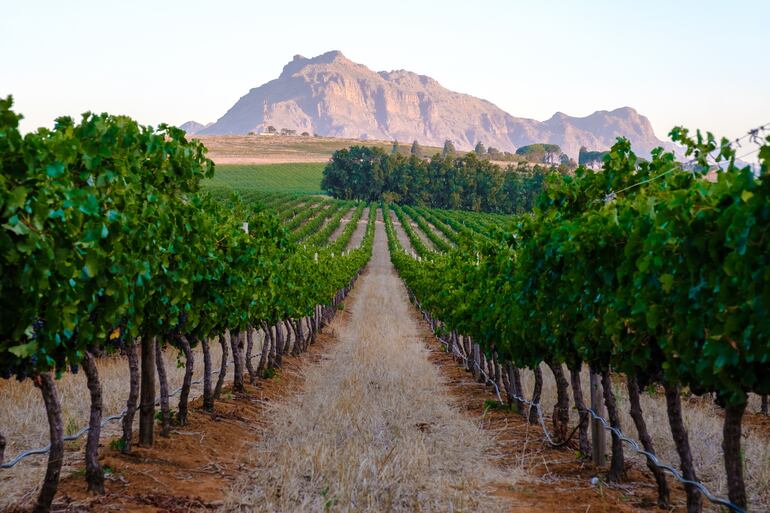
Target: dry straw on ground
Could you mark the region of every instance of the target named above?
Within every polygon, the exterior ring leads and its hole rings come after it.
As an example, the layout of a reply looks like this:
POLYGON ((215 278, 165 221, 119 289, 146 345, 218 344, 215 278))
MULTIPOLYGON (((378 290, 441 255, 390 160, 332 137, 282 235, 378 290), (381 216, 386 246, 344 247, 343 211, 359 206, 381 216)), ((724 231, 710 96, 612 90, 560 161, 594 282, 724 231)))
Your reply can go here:
POLYGON ((308 369, 302 393, 270 408, 271 421, 253 451, 253 466, 234 486, 226 501, 225 510, 274 512, 345 511, 370 512, 393 511, 501 511, 502 505, 489 495, 492 483, 512 479, 511 475, 502 476, 489 461, 492 440, 476 425, 462 416, 452 404, 437 369, 429 361, 402 285, 389 262, 382 224, 378 224, 374 256, 368 272, 360 281, 348 302, 351 318, 334 327, 339 341, 324 361, 308 369))
MULTIPOLYGON (((30 381, 0 380, 0 431, 9 439, 5 458, 10 459, 22 451, 47 445, 49 433, 45 410, 39 392, 30 381)), ((45 473, 47 455, 36 455, 24 460, 11 469, 0 470, 0 510, 34 497, 45 473)), ((65 435, 73 434, 88 424, 90 401, 84 372, 76 374, 66 373, 56 383, 62 405, 62 418, 65 435)), ((102 385, 104 417, 121 412, 125 408, 128 392, 129 373, 127 360, 122 357, 108 357, 98 359, 97 364, 102 385)), ((63 472, 65 476, 82 466, 85 437, 77 441, 67 443, 63 472)), ((184 368, 178 365, 178 352, 172 349, 164 351, 165 364, 171 391, 182 385, 184 368)), ((122 434, 120 421, 108 424, 102 431, 102 443, 107 444, 111 438, 117 438, 122 434)), ((195 352, 195 366, 194 379, 199 380, 203 374, 202 352, 198 348, 195 352)), ((213 368, 218 369, 221 361, 218 344, 212 343, 213 368)), ((201 395, 201 386, 193 386, 191 398, 201 395)), ((171 408, 176 411, 176 399, 171 399, 171 408)), ((138 429, 138 414, 135 420, 135 429, 138 429)))
MULTIPOLYGON (((721 445, 722 441, 723 417, 714 403, 706 398, 694 398, 690 400, 683 399, 683 412, 691 446, 692 454, 699 478, 715 495, 727 497, 727 486, 721 445)), ((750 502, 750 511, 770 511, 770 441, 765 434, 744 425, 742 443, 745 465, 745 479, 750 502)), ((662 461, 679 467, 679 458, 672 438, 667 415, 665 398, 662 392, 654 392, 641 394, 641 403, 646 423, 654 442, 656 451, 662 461)), ((619 376, 615 381, 615 392, 621 417, 621 425, 624 433, 640 440, 629 412, 630 407, 624 381, 619 376)), ((556 389, 553 375, 546 365, 541 368, 544 380, 542 398, 543 411, 547 414, 551 413, 556 400, 556 389)), ((533 373, 526 371, 521 375, 527 398, 531 397, 534 381, 533 373)), ((635 459, 639 467, 646 470, 644 457, 634 455, 629 449, 626 455, 635 459)), ((585 368, 581 376, 584 393, 590 390, 588 373, 585 368)), ((706 511, 720 511, 707 501, 703 501, 706 511)), ((578 417, 573 409, 572 414, 572 425, 576 424, 578 417)), ((670 477, 671 486, 677 486, 670 477)), ((753 412, 757 406, 752 404, 753 412)), ((610 440, 608 435, 608 453, 610 440)))

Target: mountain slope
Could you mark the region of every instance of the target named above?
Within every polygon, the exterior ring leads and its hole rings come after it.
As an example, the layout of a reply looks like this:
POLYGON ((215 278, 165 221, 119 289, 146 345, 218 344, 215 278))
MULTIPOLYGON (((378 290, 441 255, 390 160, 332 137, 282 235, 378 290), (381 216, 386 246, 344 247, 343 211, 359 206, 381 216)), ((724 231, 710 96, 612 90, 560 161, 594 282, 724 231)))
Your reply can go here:
POLYGON ((558 113, 545 122, 512 116, 488 101, 448 90, 432 78, 407 71, 375 72, 363 65, 352 62, 337 50, 310 59, 297 55, 286 65, 278 78, 252 90, 240 99, 215 123, 199 132, 203 134, 243 134, 263 131, 269 126, 292 129, 327 136, 363 139, 395 139, 401 141, 419 140, 420 144, 441 146, 446 139, 452 140, 459 149, 470 149, 479 141, 503 151, 514 151, 517 147, 534 143, 558 143, 564 152, 576 158, 581 145, 593 150, 608 149, 619 135, 629 137, 635 149, 642 155, 648 155, 651 149, 663 144, 655 135, 648 120, 628 106, 611 111, 598 111, 584 118, 577 118, 558 113))
POLYGON ((185 131, 189 135, 197 134, 206 128, 213 125, 213 122, 206 125, 199 123, 195 121, 188 121, 179 126, 179 128, 185 131))

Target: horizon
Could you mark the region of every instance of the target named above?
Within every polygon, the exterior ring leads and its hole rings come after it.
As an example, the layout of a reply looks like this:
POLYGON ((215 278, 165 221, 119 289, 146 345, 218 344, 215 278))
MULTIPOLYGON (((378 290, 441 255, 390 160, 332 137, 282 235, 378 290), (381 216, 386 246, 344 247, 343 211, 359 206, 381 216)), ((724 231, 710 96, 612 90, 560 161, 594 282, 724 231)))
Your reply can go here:
POLYGON ((520 6, 496 1, 472 8, 457 2, 442 3, 440 9, 397 2, 386 11, 374 13, 349 1, 306 3, 291 11, 304 13, 296 17, 274 4, 254 5, 236 0, 219 7, 171 2, 158 7, 145 1, 130 5, 105 5, 91 1, 78 2, 77 8, 48 1, 33 5, 13 5, 0 23, 0 45, 8 59, 0 78, 0 96, 13 95, 25 132, 49 125, 61 114, 76 117, 87 111, 129 115, 144 124, 199 122, 204 124, 216 121, 247 91, 278 77, 283 66, 297 54, 311 57, 335 50, 375 71, 406 70, 431 77, 448 89, 487 100, 513 116, 544 121, 558 112, 582 118, 598 111, 630 107, 649 119, 658 138, 667 141, 669 129, 678 125, 706 130, 732 139, 770 120, 770 70, 756 63, 753 49, 766 47, 770 34, 762 31, 761 20, 770 14, 770 4, 749 0, 727 10, 715 1, 671 5, 658 1, 641 7, 602 1, 579 7, 566 2, 520 6), (397 28, 393 37, 384 39, 373 29, 397 28))

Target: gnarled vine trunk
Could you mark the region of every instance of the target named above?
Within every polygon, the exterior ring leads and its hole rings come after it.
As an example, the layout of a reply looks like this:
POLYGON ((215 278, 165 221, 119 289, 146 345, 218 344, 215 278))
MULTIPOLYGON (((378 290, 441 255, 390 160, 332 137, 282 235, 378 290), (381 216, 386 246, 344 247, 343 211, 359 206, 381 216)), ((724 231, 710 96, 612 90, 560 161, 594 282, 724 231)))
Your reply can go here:
POLYGON ((181 336, 179 339, 179 343, 185 356, 185 371, 178 404, 177 422, 181 425, 186 425, 188 414, 188 402, 194 369, 194 355, 187 337, 181 336))
MULTIPOLYGON (((521 373, 518 367, 512 365, 513 388, 517 396, 523 399, 524 395, 523 388, 521 380, 521 373)), ((524 403, 521 399, 517 399, 516 402, 517 408, 519 413, 524 414, 524 403)))
MULTIPOLYGON (((608 482, 620 482, 624 476, 624 463, 623 442, 613 431, 612 438, 610 468, 607 475, 608 482)), ((605 370, 601 375, 601 378, 605 404, 611 427, 622 430, 614 393, 612 387, 612 383, 609 371, 605 370)))
POLYGON ((505 390, 507 404, 510 406, 514 404, 514 399, 513 386, 511 381, 509 372, 508 367, 508 363, 506 360, 501 366, 501 379, 504 392, 505 390))
POLYGON ((554 361, 548 361, 547 364, 554 376, 557 390, 557 401, 553 409, 552 421, 555 434, 558 440, 561 441, 566 441, 569 423, 569 384, 564 374, 562 365, 554 361))
POLYGON ((0 434, 0 464, 2 464, 4 460, 4 454, 6 446, 6 439, 3 435, 1 431, 0 434))
POLYGON ((297 343, 296 335, 294 338, 293 346, 291 342, 292 326, 290 319, 286 319, 284 322, 284 325, 286 333, 286 344, 284 353, 288 353, 290 348, 293 350, 296 349, 297 343))
POLYGON ((745 509, 747 505, 747 499, 743 474, 743 461, 741 450, 741 442, 742 420, 746 407, 745 401, 738 405, 726 404, 725 411, 723 437, 723 449, 728 488, 728 495, 731 502, 745 509))
POLYGON ((298 318, 295 324, 296 326, 298 340, 300 341, 300 352, 306 352, 308 345, 308 340, 304 332, 303 323, 303 318, 298 318))
POLYGON ((129 366, 129 394, 126 405, 126 414, 122 421, 123 439, 121 451, 127 455, 131 451, 133 432, 133 423, 139 397, 139 364, 136 353, 135 341, 132 340, 127 342, 125 351, 129 366))
POLYGON ((260 359, 258 363, 257 369, 261 371, 266 368, 269 364, 269 359, 271 340, 270 329, 266 322, 262 322, 263 336, 263 344, 260 359))
POLYGON ((292 355, 297 356, 303 351, 304 347, 304 341, 300 335, 300 329, 301 323, 297 320, 290 320, 289 325, 294 335, 294 343, 292 347, 292 355))
POLYGON ((212 378, 212 365, 209 341, 208 337, 202 337, 201 343, 204 361, 203 386, 203 409, 207 411, 212 411, 214 404, 211 376, 212 378))
POLYGON ((170 424, 171 418, 169 402, 169 390, 167 376, 165 368, 165 363, 163 357, 162 344, 156 341, 155 348, 155 358, 158 378, 160 397, 161 427, 160 436, 164 437, 168 437, 170 433, 170 424))
POLYGON ((478 383, 486 384, 486 375, 485 377, 486 369, 486 358, 481 348, 480 344, 474 344, 475 358, 475 370, 474 375, 478 383))
POLYGON ((253 326, 249 325, 246 332, 246 348, 245 363, 249 376, 250 383, 254 384, 257 378, 257 374, 253 364, 253 347, 254 339, 253 341, 254 330, 253 326))
POLYGON ((469 369, 474 379, 478 380, 480 374, 479 361, 479 353, 477 344, 473 343, 471 347, 471 357, 469 363, 469 369))
POLYGON ((273 368, 277 366, 278 340, 277 335, 277 331, 274 326, 268 326, 268 331, 270 334, 270 351, 268 354, 268 367, 273 368))
POLYGON ((532 424, 538 424, 539 420, 538 409, 540 408, 540 404, 543 382, 542 372, 539 366, 535 366, 533 370, 535 381, 531 402, 532 404, 529 410, 528 421, 532 424))
POLYGON ((463 343, 467 357, 466 360, 466 371, 473 371, 473 347, 471 337, 467 336, 463 336, 463 343))
POLYGON ((220 334, 218 338, 221 347, 222 357, 219 375, 213 392, 213 400, 218 400, 221 394, 221 392, 226 376, 228 361, 228 348, 226 339, 224 334, 220 334))
POLYGON ((61 413, 61 408, 54 380, 49 373, 37 375, 34 380, 36 386, 40 389, 46 411, 49 427, 50 447, 46 472, 33 513, 49 513, 59 482, 64 453, 63 431, 61 413))
POLYGON ((314 344, 316 340, 316 331, 312 316, 311 318, 310 316, 307 320, 309 328, 309 334, 310 332, 309 339, 310 337, 309 344, 314 344))
POLYGON ((86 351, 83 359, 82 366, 87 379, 87 385, 90 397, 89 429, 85 451, 85 458, 86 470, 85 475, 88 491, 98 494, 104 494, 104 477, 102 468, 99 462, 99 443, 103 408, 102 393, 98 370, 93 356, 90 351, 86 351))
POLYGON ((768 402, 768 395, 766 394, 761 396, 761 413, 766 416, 770 413, 769 411, 768 402))
POLYGON ((275 331, 275 363, 279 368, 282 364, 282 356, 284 352, 285 348, 285 341, 282 330, 281 326, 281 322, 277 322, 274 327, 275 331))
POLYGON ((581 367, 580 365, 575 368, 569 368, 570 379, 574 403, 579 415, 578 437, 579 439, 579 450, 581 458, 586 458, 590 457, 591 451, 591 447, 588 438, 588 428, 590 415, 587 412, 586 406, 582 389, 581 376, 581 367))
MULTIPOLYGON (((635 424, 641 442, 644 450, 654 455, 656 455, 651 436, 648 431, 641 407, 638 383, 636 377, 627 375, 627 387, 629 395, 630 409, 630 414, 635 424)), ((665 474, 662 469, 658 467, 649 460, 645 458, 648 468, 655 478, 657 484, 658 494, 658 507, 668 510, 670 502, 670 494, 668 485, 665 474)))
POLYGON ((139 431, 139 443, 146 446, 150 446, 154 443, 155 401, 155 377, 156 373, 155 352, 156 341, 154 337, 144 336, 142 340, 141 369, 141 389, 139 431))
MULTIPOLYGON (((678 385, 673 385, 665 384, 664 387, 667 406, 667 410, 671 432, 680 458, 680 465, 683 477, 688 480, 693 481, 698 481, 692 457, 688 435, 684 423, 681 406, 680 393, 680 389, 678 385)), ((699 513, 702 509, 702 498, 700 493, 695 486, 685 484, 685 489, 687 497, 687 513, 699 513)))
POLYGON ((518 400, 516 398, 517 393, 515 387, 512 371, 513 367, 511 360, 504 361, 503 374, 503 383, 507 398, 508 404, 517 407, 518 400))
POLYGON ((244 381, 243 360, 241 354, 241 333, 237 331, 230 333, 230 340, 234 363, 234 370, 233 385, 232 389, 234 393, 241 393, 245 391, 244 381))

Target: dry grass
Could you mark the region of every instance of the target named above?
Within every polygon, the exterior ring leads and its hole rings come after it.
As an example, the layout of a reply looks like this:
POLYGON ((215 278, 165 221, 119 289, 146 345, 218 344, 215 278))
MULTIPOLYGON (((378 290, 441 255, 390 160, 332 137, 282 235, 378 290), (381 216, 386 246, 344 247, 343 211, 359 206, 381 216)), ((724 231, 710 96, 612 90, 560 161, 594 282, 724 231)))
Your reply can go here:
POLYGON ((323 361, 307 370, 303 392, 270 408, 271 421, 253 450, 251 470, 236 482, 225 502, 225 510, 274 512, 341 511, 371 512, 392 511, 501 511, 500 502, 485 493, 493 483, 503 480, 489 460, 492 441, 480 428, 463 416, 452 403, 438 370, 429 361, 403 287, 389 261, 382 222, 378 223, 373 260, 350 300, 350 320, 333 325, 339 342, 323 361))
MULTIPOLYGON (((709 489, 718 496, 727 497, 727 486, 721 447, 722 439, 723 418, 719 408, 706 398, 695 398, 688 400, 683 398, 683 412, 698 476, 709 489)), ((770 511, 770 440, 763 434, 744 425, 742 445, 745 463, 745 478, 752 511, 770 511)), ((653 439, 658 456, 663 461, 679 467, 679 459, 670 431, 666 409, 665 397, 659 392, 644 392, 641 397, 641 403, 648 429, 653 439)), ((629 402, 624 379, 615 379, 615 391, 621 413, 621 425, 624 433, 638 440, 638 434, 629 412, 629 402)), ((552 373, 548 367, 543 364, 542 369, 544 380, 542 402, 544 413, 550 414, 556 401, 556 388, 552 373)), ((522 378, 527 397, 531 397, 535 377, 530 371, 523 371, 522 378)), ((589 401, 589 373, 584 369, 581 376, 585 400, 589 401)), ((646 469, 644 457, 633 456, 639 467, 646 469)), ((758 398, 752 398, 750 405, 753 411, 757 411, 758 398)), ((706 510, 720 511, 704 500, 706 510)), ((572 410, 572 426, 577 422, 577 413, 572 410)), ((626 450, 626 456, 631 457, 631 450, 626 450)))
MULTIPOLYGON (((42 400, 38 391, 29 381, 0 380, 0 430, 7 437, 6 459, 11 459, 21 451, 48 445, 48 425, 42 400)), ((36 455, 24 460, 11 469, 0 470, 0 510, 34 496, 45 472, 47 455, 36 455)), ((77 374, 66 373, 56 383, 62 405, 62 416, 65 435, 72 434, 88 424, 90 402, 84 372, 77 374)), ((128 364, 124 357, 107 357, 97 360, 103 391, 104 417, 118 413, 124 409, 128 391, 128 364)), ((85 437, 77 441, 67 443, 63 474, 67 475, 77 470, 83 464, 82 449, 85 443, 85 437)), ((177 351, 169 349, 164 354, 170 389, 174 390, 182 384, 184 368, 177 365, 177 351)), ((108 424, 102 431, 103 445, 122 434, 120 421, 108 424)), ((203 371, 203 358, 199 347, 195 353, 194 380, 201 379, 203 371)), ((221 360, 218 344, 212 343, 213 368, 218 370, 221 360)), ((202 394, 202 385, 196 385, 191 392, 191 399, 202 394)), ((171 408, 176 411, 176 398, 171 398, 171 408)), ((262 335, 258 335, 256 347, 261 348, 262 335)), ((138 429, 138 414, 135 420, 135 430, 138 429)))
MULTIPOLYGON (((218 164, 261 164, 315 162, 327 162, 334 151, 356 145, 376 146, 389 152, 392 146, 392 141, 363 140, 326 137, 255 136, 230 135, 226 136, 195 135, 191 138, 201 140, 208 149, 208 157, 218 164)), ((399 144, 399 152, 409 155, 411 144, 399 144)), ((423 151, 431 155, 442 150, 437 147, 423 147, 423 151)))

